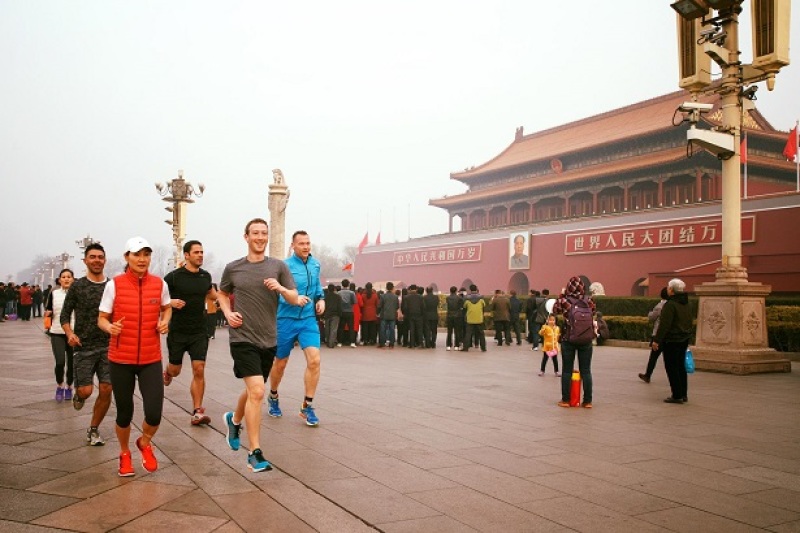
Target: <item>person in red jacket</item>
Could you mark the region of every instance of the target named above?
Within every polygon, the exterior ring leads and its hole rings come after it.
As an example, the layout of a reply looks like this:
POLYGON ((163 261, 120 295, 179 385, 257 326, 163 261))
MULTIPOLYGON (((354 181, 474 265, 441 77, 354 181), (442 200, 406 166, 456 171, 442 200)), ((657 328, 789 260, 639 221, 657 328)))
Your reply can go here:
POLYGON ((367 282, 364 287, 364 291, 359 294, 359 301, 361 313, 360 317, 362 341, 365 346, 376 345, 377 341, 378 325, 378 312, 379 296, 373 289, 372 282, 367 282))
POLYGON ((171 316, 170 296, 166 283, 159 277, 149 274, 152 250, 148 242, 139 236, 127 240, 124 257, 127 263, 124 273, 110 280, 105 288, 99 308, 98 327, 111 336, 108 355, 112 387, 117 410, 116 423, 116 433, 120 446, 119 475, 125 477, 135 475, 129 444, 134 407, 133 400, 134 389, 137 379, 144 409, 144 421, 142 425, 142 435, 135 442, 142 455, 142 465, 148 471, 153 472, 159 467, 150 441, 159 428, 162 415, 164 391, 160 334, 166 334, 171 316))

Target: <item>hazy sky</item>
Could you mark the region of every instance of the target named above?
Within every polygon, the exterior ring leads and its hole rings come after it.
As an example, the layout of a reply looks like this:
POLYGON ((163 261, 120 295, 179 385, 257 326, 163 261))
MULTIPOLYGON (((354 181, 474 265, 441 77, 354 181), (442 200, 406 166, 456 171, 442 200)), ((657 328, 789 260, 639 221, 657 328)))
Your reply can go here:
MULTIPOLYGON (((354 0, 293 2, 233 1, 0 0, 0 178, 2 184, 0 280, 27 268, 38 254, 80 253, 74 241, 88 235, 103 242, 110 256, 120 256, 126 238, 141 234, 155 246, 171 244, 171 231, 153 182, 173 179, 182 168, 187 181, 206 184, 206 195, 188 209, 188 238, 198 238, 221 264, 244 255, 243 226, 253 216, 268 218, 267 194, 274 167, 282 169, 292 194, 287 211, 287 232, 305 228, 314 242, 336 249, 357 244, 368 229, 372 243, 380 229, 383 243, 447 231, 447 212, 427 205, 429 199, 466 190, 448 174, 492 159, 512 141, 518 125, 528 134, 677 90, 677 51, 674 14, 667 0, 575 0, 570 2, 441 0, 354 0)), ((758 90, 758 108, 775 127, 788 131, 800 116, 800 67, 794 64, 779 74, 775 91, 758 90)), ((750 59, 749 2, 745 2, 741 40, 746 62, 750 59)), ((800 22, 792 23, 795 50, 800 38, 800 22)))

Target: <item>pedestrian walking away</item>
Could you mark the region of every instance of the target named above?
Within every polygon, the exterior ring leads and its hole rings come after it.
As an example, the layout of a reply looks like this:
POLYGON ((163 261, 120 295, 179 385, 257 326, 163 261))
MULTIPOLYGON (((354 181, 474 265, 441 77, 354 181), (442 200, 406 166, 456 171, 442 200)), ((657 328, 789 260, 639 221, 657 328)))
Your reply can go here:
POLYGON ((102 446, 105 442, 99 432, 99 428, 111 404, 112 388, 108 361, 109 335, 98 327, 98 310, 107 281, 104 272, 106 258, 103 246, 99 243, 92 243, 84 249, 83 261, 87 270, 86 276, 75 281, 67 292, 59 319, 69 345, 73 347, 74 389, 72 403, 75 410, 81 410, 88 398, 92 396, 95 375, 98 382, 98 395, 95 401, 89 428, 86 435, 87 444, 94 446, 102 446), (74 318, 74 329, 71 323, 74 318))
POLYGON ((193 410, 190 422, 194 425, 203 425, 212 422, 202 405, 205 391, 205 368, 209 339, 206 314, 206 300, 216 300, 216 292, 213 287, 211 275, 201 268, 204 258, 203 244, 196 240, 189 240, 183 247, 184 265, 168 273, 164 279, 169 290, 172 313, 167 340, 169 362, 163 376, 164 385, 169 386, 173 379, 181 374, 184 352, 189 354, 192 370, 192 380, 190 386, 190 393, 193 404, 193 410))
POLYGON ((300 230, 293 233, 291 246, 293 253, 285 262, 293 278, 298 296, 294 303, 290 303, 281 295, 278 300, 277 325, 278 342, 276 357, 270 373, 270 392, 268 397, 269 415, 273 417, 281 417, 278 388, 281 382, 293 347, 297 342, 304 353, 306 360, 306 368, 304 376, 304 385, 305 397, 299 411, 300 416, 308 426, 318 426, 319 420, 315 412, 313 402, 320 377, 320 333, 316 316, 325 313, 325 303, 320 277, 321 265, 311 254, 311 241, 307 232, 300 230))
POLYGON ((659 356, 660 356, 664 348, 654 349, 652 343, 659 325, 661 311, 669 296, 667 286, 661 289, 660 295, 661 299, 657 305, 648 313, 648 320, 654 324, 650 344, 651 349, 645 373, 638 375, 641 380, 649 384, 659 356))
MULTIPOLYGON (((63 269, 59 274, 57 282, 58 288, 54 291, 49 292, 45 307, 45 317, 56 317, 47 333, 50 338, 52 351, 55 359, 55 377, 57 385, 55 396, 56 402, 60 403, 66 400, 71 402, 73 395, 72 387, 74 378, 73 355, 73 348, 67 341, 67 337, 60 323, 60 316, 67 293, 74 280, 74 275, 71 269, 63 269)), ((74 327, 74 319, 69 323, 74 327)))
POLYGON ((260 444, 261 407, 265 397, 265 385, 268 379, 276 352, 277 338, 277 312, 279 295, 291 305, 298 305, 299 301, 293 277, 287 265, 282 261, 265 255, 269 232, 266 220, 256 218, 245 224, 244 237, 247 244, 247 255, 228 264, 224 270, 217 295, 220 306, 229 325, 230 350, 233 361, 234 375, 244 381, 244 389, 240 395, 234 410, 224 413, 227 445, 234 450, 239 450, 242 425, 246 428, 250 450, 246 464, 254 473, 272 469, 264 456, 260 444), (231 297, 235 297, 235 311, 231 305, 231 297))
POLYGON ((164 393, 163 372, 160 334, 167 334, 172 312, 169 290, 164 280, 149 273, 152 249, 147 241, 140 237, 133 237, 126 242, 124 256, 126 263, 125 273, 115 277, 106 284, 99 307, 98 327, 111 337, 108 354, 109 367, 116 409, 116 434, 120 448, 118 475, 124 478, 135 475, 130 448, 131 424, 134 412, 134 392, 137 382, 144 412, 141 436, 134 441, 140 453, 142 467, 149 472, 157 471, 158 463, 151 441, 158 430, 162 417, 164 393))
POLYGON ((687 294, 685 292, 685 284, 681 279, 676 278, 669 281, 667 288, 668 298, 661 311, 659 324, 652 343, 652 350, 663 349, 664 364, 671 390, 671 395, 664 400, 665 403, 680 404, 688 401, 688 379, 685 364, 685 358, 692 332, 692 316, 687 294))

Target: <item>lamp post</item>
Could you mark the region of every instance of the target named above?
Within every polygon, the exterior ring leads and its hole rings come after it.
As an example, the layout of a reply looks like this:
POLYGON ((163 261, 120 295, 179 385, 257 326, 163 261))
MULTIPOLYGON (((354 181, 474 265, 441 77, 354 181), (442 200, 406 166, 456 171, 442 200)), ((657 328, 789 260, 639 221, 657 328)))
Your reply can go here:
POLYGON ((87 236, 81 239, 75 241, 76 245, 78 246, 81 251, 83 251, 90 245, 96 242, 94 239, 87 234, 87 236))
MULTIPOLYGON (((75 241, 76 245, 78 246, 81 251, 83 256, 85 251, 88 246, 97 242, 91 237, 87 233, 87 236, 81 239, 75 241)), ((84 273, 89 272, 84 266, 84 273)))
POLYGON ((43 265, 46 274, 49 269, 49 283, 55 283, 54 270, 58 264, 57 259, 52 259, 45 262, 43 265))
POLYGON ((59 255, 55 257, 54 266, 60 265, 61 269, 65 269, 68 268, 68 263, 73 257, 66 251, 59 255))
POLYGON ((203 196, 205 187, 201 182, 197 189, 183 178, 183 171, 179 169, 177 178, 165 183, 156 182, 155 186, 157 191, 164 201, 172 204, 164 209, 172 214, 172 219, 164 222, 172 227, 172 232, 174 248, 174 268, 178 267, 182 254, 182 245, 185 237, 186 221, 186 208, 185 204, 194 203, 192 196, 199 198, 203 196))
POLYGON ((768 90, 774 90, 776 72, 789 63, 788 46, 790 0, 752 0, 753 63, 743 64, 739 47, 739 18, 744 0, 679 0, 670 5, 678 14, 678 31, 680 66, 680 86, 693 92, 720 95, 722 124, 713 131, 696 128, 700 113, 707 111, 702 103, 686 102, 678 110, 689 113, 688 142, 698 145, 720 158, 722 169, 722 255, 715 281, 695 286, 694 291, 700 296, 694 357, 698 369, 738 374, 791 371, 790 360, 781 358, 768 345, 765 298, 771 290, 771 286, 749 281, 742 255, 741 230, 740 140, 744 112, 754 108, 756 83, 766 81, 768 90), (712 60, 721 68, 721 76, 712 83, 709 64, 712 60))

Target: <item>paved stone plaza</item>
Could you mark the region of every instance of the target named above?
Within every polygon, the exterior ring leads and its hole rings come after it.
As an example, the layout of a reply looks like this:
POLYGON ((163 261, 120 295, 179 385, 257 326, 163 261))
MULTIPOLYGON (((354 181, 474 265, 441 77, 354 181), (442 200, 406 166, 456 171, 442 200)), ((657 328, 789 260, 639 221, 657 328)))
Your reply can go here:
MULTIPOLYGON (((663 404, 669 392, 661 361, 649 386, 636 378, 647 362, 647 350, 606 346, 594 349, 594 409, 558 408, 559 380, 552 375, 537 377, 541 354, 521 345, 465 353, 430 350, 343 348, 323 350, 322 377, 315 404, 322 424, 309 429, 297 415, 302 396, 303 356, 296 350, 281 387, 283 419, 262 418, 262 445, 275 470, 252 475, 246 467, 246 450, 232 451, 225 444, 222 414, 232 408, 243 384, 233 377, 225 329, 219 330, 209 352, 205 406, 213 421, 210 427, 190 426, 189 364, 167 389, 163 422, 154 442, 161 467, 154 474, 144 471, 134 450, 136 477, 118 478, 113 406, 100 431, 108 441, 105 447, 86 447, 85 436, 94 398, 80 411, 54 401, 53 357, 38 322, 5 322, 0 331, 0 532, 76 531, 275 531, 498 532, 521 531, 676 531, 689 532, 800 531, 800 374, 794 373, 742 376, 705 373, 690 375, 688 404, 663 404)), ((138 403, 134 423, 141 424, 141 407, 138 403)))

